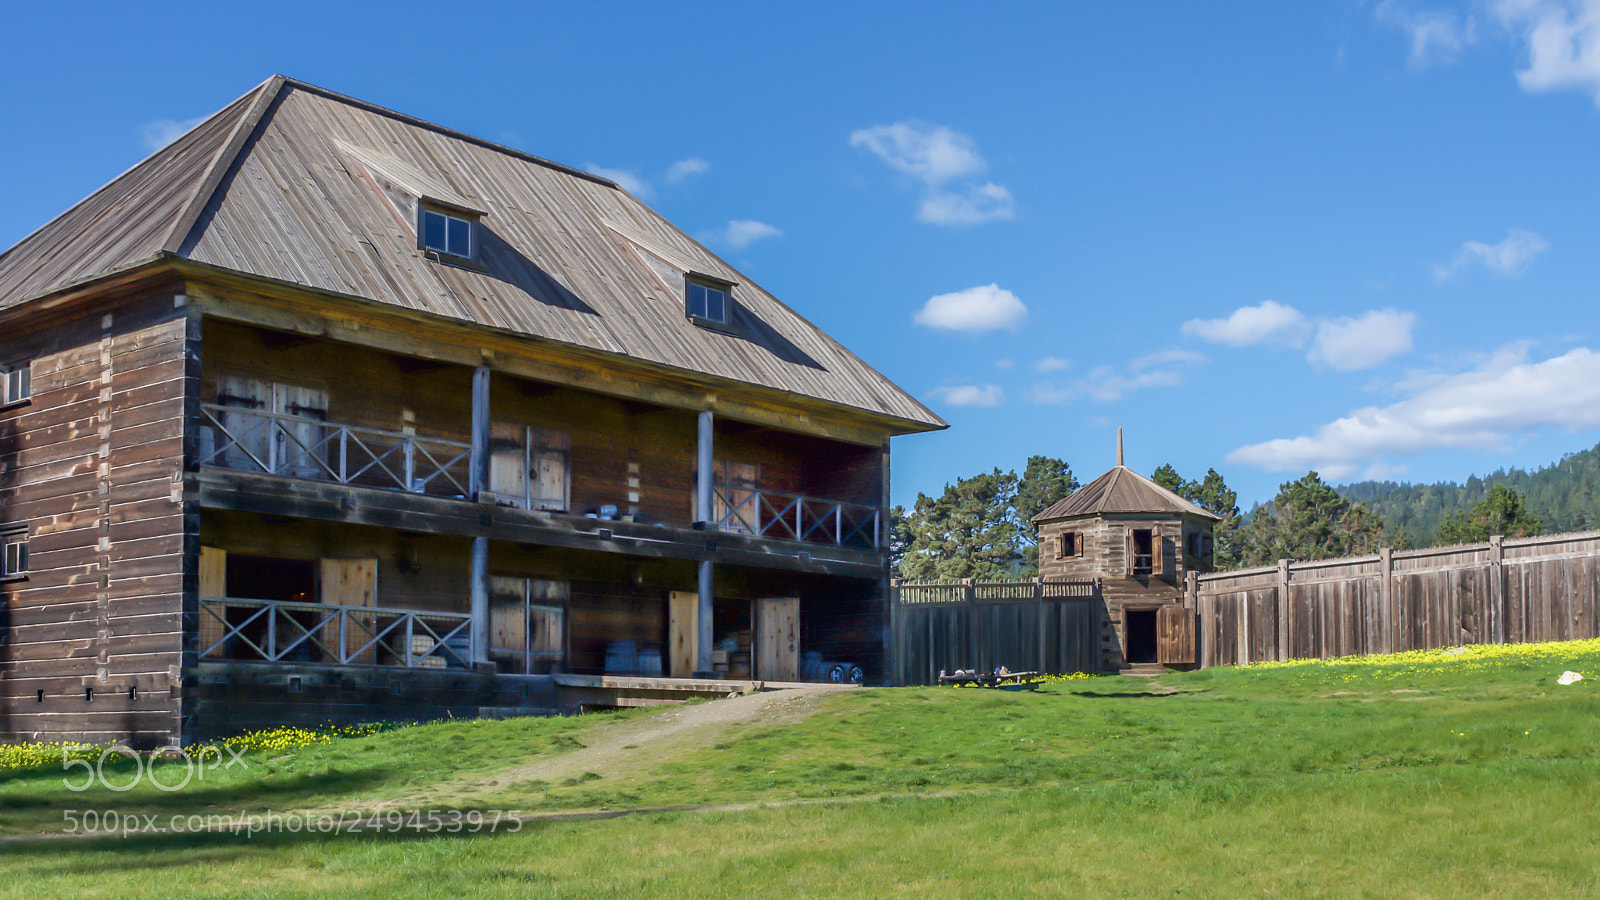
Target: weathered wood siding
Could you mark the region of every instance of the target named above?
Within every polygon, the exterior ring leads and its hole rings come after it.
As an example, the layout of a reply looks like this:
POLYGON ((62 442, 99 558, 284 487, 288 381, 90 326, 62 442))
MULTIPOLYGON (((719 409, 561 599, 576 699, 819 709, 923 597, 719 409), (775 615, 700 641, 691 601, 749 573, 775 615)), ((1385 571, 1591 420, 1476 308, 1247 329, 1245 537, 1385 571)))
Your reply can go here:
POLYGON ((1529 538, 1492 540, 1485 544, 1382 553, 1376 556, 1309 562, 1284 562, 1278 566, 1199 576, 1187 601, 1200 611, 1200 664, 1210 666, 1296 658, 1324 658, 1438 648, 1473 643, 1508 643, 1600 637, 1600 531, 1529 538))
POLYGON ((893 641, 893 683, 899 685, 936 685, 940 670, 973 669, 985 672, 1002 665, 1014 671, 1058 673, 1101 671, 1103 625, 1108 615, 1094 583, 1034 580, 1018 582, 961 582, 945 584, 895 584, 892 589, 893 641))
POLYGON ((32 359, 32 399, 28 404, 0 411, 0 523, 28 526, 31 569, 26 579, 0 584, 0 737, 16 740, 123 741, 154 747, 177 737, 181 718, 185 559, 191 548, 183 508, 184 414, 193 378, 191 321, 169 292, 148 299, 108 305, 69 322, 41 319, 34 328, 5 336, 0 352, 7 360, 32 359))

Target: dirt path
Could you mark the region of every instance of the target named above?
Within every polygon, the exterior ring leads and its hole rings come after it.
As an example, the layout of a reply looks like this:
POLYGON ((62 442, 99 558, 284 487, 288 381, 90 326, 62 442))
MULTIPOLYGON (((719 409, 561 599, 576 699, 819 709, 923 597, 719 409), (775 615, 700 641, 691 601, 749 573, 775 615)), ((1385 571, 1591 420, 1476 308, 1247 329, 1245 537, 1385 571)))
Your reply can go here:
POLYGON ((433 784, 417 794, 354 807, 377 810, 473 801, 515 785, 541 782, 560 784, 575 778, 603 778, 615 785, 646 776, 662 762, 679 753, 713 744, 733 726, 758 721, 763 725, 796 722, 815 712, 823 695, 858 688, 830 685, 811 685, 664 708, 658 715, 606 724, 582 733, 583 746, 475 777, 433 784))

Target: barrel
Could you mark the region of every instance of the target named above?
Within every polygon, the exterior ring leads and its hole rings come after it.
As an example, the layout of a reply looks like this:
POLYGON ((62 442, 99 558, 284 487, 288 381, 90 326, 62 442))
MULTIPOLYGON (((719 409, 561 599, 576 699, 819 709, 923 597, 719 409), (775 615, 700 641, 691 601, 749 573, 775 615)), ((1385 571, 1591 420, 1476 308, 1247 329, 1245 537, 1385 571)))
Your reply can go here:
MULTIPOLYGON (((637 674, 639 662, 635 643, 631 641, 614 641, 607 644, 604 665, 604 673, 610 675, 625 675, 629 676, 637 674)), ((656 661, 659 668, 659 653, 656 661)))
POLYGON ((860 685, 864 683, 864 670, 858 665, 850 665, 846 678, 846 682, 855 685, 860 685))
POLYGON ((802 655, 802 660, 799 673, 799 679, 804 682, 823 682, 827 680, 825 665, 819 652, 807 652, 802 655))
POLYGON ((662 658, 660 649, 640 649, 637 654, 637 667, 639 676, 647 678, 659 678, 662 673, 662 658))

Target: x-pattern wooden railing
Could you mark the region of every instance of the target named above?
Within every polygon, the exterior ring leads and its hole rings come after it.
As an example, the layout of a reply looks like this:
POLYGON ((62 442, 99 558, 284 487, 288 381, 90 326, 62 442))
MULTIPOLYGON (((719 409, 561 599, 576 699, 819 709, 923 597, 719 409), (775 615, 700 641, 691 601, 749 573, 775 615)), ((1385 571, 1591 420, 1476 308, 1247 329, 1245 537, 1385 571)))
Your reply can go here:
POLYGON ((204 597, 200 599, 201 658, 275 662, 293 661, 419 667, 445 666, 471 668, 471 617, 467 614, 232 598, 204 597))
POLYGON ((878 510, 871 506, 723 484, 714 485, 714 493, 719 505, 727 510, 716 523, 720 530, 783 539, 875 548, 879 546, 878 510))
POLYGON ((418 436, 230 406, 203 404, 201 411, 203 428, 209 429, 214 440, 202 448, 201 464, 424 494, 463 497, 468 494, 470 443, 418 436))

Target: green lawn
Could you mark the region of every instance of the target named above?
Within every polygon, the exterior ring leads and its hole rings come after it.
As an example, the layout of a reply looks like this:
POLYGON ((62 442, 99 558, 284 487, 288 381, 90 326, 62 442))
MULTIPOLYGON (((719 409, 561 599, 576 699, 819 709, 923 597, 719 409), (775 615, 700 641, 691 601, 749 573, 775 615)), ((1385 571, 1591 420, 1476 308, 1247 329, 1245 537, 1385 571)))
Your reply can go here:
MULTIPOLYGON (((802 722, 733 725, 710 744, 654 758, 624 775, 543 781, 493 777, 530 760, 579 749, 616 718, 441 723, 346 739, 293 751, 262 750, 179 791, 67 791, 59 767, 0 773, 0 833, 15 836, 63 831, 64 810, 109 810, 156 818, 310 809, 332 812, 392 803, 394 818, 419 810, 623 813, 609 818, 538 819, 454 834, 170 834, 10 843, 0 848, 0 897, 370 896, 967 897, 1105 896, 1584 897, 1600 895, 1600 717, 1600 641, 1353 662, 1062 682, 1032 694, 948 689, 873 690, 830 695, 802 722), (1592 678, 1566 687, 1555 680, 1569 668, 1592 678)), ((632 711, 620 719, 632 723, 660 713, 632 711)))

